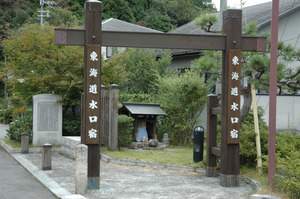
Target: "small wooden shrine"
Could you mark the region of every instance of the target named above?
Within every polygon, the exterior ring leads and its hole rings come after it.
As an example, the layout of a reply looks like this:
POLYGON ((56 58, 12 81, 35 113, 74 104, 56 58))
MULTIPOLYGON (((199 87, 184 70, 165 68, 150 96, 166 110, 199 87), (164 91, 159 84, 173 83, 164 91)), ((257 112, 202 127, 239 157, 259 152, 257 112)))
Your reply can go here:
POLYGON ((168 115, 161 109, 159 104, 143 103, 130 103, 124 102, 122 107, 119 110, 119 114, 121 114, 129 116, 133 118, 134 118, 133 140, 134 141, 146 141, 152 139, 156 139, 156 124, 157 116, 161 116, 168 115))

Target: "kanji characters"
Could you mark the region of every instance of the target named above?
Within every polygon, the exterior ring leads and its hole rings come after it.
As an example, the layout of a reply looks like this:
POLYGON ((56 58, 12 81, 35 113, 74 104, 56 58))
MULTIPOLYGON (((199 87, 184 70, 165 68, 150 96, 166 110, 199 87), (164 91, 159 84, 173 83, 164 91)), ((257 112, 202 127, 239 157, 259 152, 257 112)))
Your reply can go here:
POLYGON ((231 117, 231 122, 232 124, 237 123, 238 123, 239 119, 238 117, 231 117))
POLYGON ((99 102, 97 102, 93 100, 92 100, 90 104, 89 102, 89 108, 94 109, 98 108, 97 103, 99 102))
POLYGON ((235 65, 239 65, 239 58, 236 56, 235 55, 232 59, 232 64, 235 65))
POLYGON ((234 102, 233 103, 231 106, 231 110, 235 111, 238 110, 239 110, 238 105, 240 105, 234 102))
POLYGON ((236 87, 232 88, 231 89, 231 95, 236 96, 238 96, 238 88, 236 87))
POLYGON ((93 61, 98 61, 98 57, 97 59, 98 55, 95 51, 91 51, 93 52, 90 54, 90 60, 93 61))
POLYGON ((234 129, 230 131, 230 134, 231 138, 236 139, 237 139, 239 135, 238 136, 238 131, 235 129, 234 129))
POLYGON ((97 130, 96 130, 92 128, 88 131, 88 134, 89 138, 97 138, 97 130))
POLYGON ((91 124, 92 123, 97 122, 98 117, 96 116, 89 116, 89 120, 91 124))
POLYGON ((89 93, 95 94, 99 93, 97 91, 97 85, 95 84, 91 85, 89 85, 89 93))
POLYGON ((238 80, 239 78, 239 74, 236 72, 232 72, 231 77, 232 75, 231 79, 234 80, 238 80))
POLYGON ((88 76, 93 77, 97 77, 98 73, 98 69, 92 68, 90 70, 90 75, 88 76))

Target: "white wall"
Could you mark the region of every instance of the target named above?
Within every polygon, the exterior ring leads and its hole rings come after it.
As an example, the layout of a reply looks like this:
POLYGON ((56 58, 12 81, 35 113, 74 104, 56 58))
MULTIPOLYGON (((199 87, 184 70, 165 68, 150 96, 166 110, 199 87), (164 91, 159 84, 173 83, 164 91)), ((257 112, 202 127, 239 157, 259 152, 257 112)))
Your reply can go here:
MULTIPOLYGON (((277 96, 277 104, 276 129, 292 129, 300 130, 300 96, 277 96)), ((257 98, 257 105, 262 107, 265 111, 263 118, 267 124, 268 126, 269 118, 269 96, 267 95, 258 95, 257 98)))

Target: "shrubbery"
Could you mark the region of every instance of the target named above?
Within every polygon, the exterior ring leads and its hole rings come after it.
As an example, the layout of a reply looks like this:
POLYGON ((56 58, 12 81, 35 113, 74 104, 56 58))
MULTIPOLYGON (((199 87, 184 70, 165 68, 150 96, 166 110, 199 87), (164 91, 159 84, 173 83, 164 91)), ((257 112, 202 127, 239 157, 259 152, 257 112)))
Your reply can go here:
POLYGON ((7 136, 10 140, 14 140, 20 142, 21 140, 21 135, 24 131, 25 132, 29 134, 30 142, 32 142, 32 114, 28 114, 21 116, 14 119, 14 121, 9 124, 9 128, 7 130, 7 136))
MULTIPOLYGON (((242 166, 246 166, 252 168, 256 168, 257 164, 257 160, 256 139, 256 134, 254 130, 253 112, 251 111, 250 111, 246 118, 245 118, 241 124, 241 128, 240 155, 240 161, 242 166)), ((260 133, 261 149, 262 155, 267 155, 268 153, 268 128, 266 124, 263 120, 262 117, 264 112, 263 111, 261 107, 258 108, 258 113, 259 123, 260 133)))
POLYGON ((17 109, 13 107, 10 107, 2 111, 0 111, 0 122, 4 124, 8 124, 12 122, 14 118, 18 116, 17 109))
POLYGON ((125 115, 119 115, 118 118, 118 139, 119 147, 129 147, 132 142, 132 138, 133 122, 134 119, 125 115))
MULTIPOLYGON (((277 173, 275 177, 276 181, 276 186, 277 190, 286 194, 291 198, 295 199, 300 197, 300 136, 295 133, 291 132, 277 132, 276 137, 276 165, 277 173)), ((256 134, 254 130, 253 117, 252 111, 249 114, 241 124, 241 151, 240 155, 241 165, 252 168, 256 168, 257 163, 256 140, 255 142, 256 134)), ((266 173, 268 170, 268 127, 261 118, 263 113, 262 109, 258 109, 259 116, 260 128, 261 148, 263 163, 263 169, 266 173)))
POLYGON ((277 165, 276 164, 277 169, 277 173, 275 177, 276 181, 276 188, 280 191, 287 194, 290 197, 296 199, 300 198, 300 136, 295 133, 284 132, 282 133, 277 133, 276 157, 277 165))

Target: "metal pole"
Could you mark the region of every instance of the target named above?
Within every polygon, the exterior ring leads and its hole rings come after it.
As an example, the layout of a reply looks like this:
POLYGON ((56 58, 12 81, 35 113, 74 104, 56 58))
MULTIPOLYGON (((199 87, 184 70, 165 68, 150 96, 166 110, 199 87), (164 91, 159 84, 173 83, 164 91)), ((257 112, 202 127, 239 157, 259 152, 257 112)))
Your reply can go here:
POLYGON ((277 85, 277 72, 278 38, 278 34, 279 12, 279 0, 272 0, 272 11, 271 34, 271 42, 270 65, 270 83, 269 110, 269 138, 268 152, 269 156, 268 161, 268 182, 270 187, 274 189, 275 187, 275 181, 274 177, 276 172, 276 162, 275 164, 276 159, 275 155, 276 151, 276 107, 277 85))

